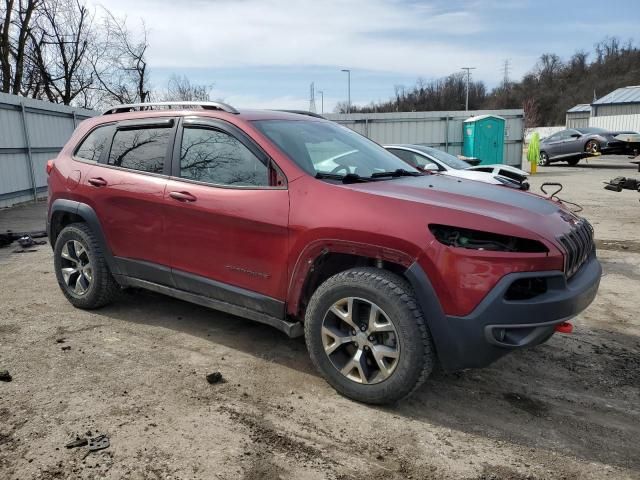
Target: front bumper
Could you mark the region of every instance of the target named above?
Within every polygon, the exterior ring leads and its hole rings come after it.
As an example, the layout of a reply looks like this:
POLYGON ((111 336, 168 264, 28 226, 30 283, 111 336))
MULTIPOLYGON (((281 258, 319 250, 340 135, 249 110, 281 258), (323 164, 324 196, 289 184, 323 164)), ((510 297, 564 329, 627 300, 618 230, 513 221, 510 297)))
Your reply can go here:
POLYGON ((448 371, 487 366, 512 350, 537 345, 544 342, 553 335, 556 325, 575 316, 588 307, 595 297, 599 286, 602 269, 594 253, 568 281, 562 271, 512 273, 502 278, 471 314, 463 317, 446 316, 434 301, 435 294, 428 279, 417 263, 407 269, 407 275, 413 286, 430 329, 438 355, 444 369, 448 371), (544 278, 547 291, 527 300, 509 300, 504 296, 515 281, 529 278, 544 278))

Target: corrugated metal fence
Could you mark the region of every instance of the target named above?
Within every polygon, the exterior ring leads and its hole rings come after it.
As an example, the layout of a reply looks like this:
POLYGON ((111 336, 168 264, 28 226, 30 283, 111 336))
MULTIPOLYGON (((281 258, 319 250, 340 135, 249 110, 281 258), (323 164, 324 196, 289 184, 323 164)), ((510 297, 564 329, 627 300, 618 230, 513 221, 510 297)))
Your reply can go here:
POLYGON ((589 120, 589 126, 594 127, 599 127, 604 129, 617 131, 620 130, 633 131, 640 132, 640 114, 634 114, 630 115, 621 115, 605 116, 591 117, 589 120))
POLYGON ((85 119, 98 114, 94 111, 70 107, 12 95, 0 93, 0 207, 4 207, 36 198, 46 196, 46 175, 45 168, 47 160, 55 157, 70 137, 77 125, 85 119))
POLYGON ((338 122, 381 144, 404 143, 418 143, 440 148, 453 154, 458 154, 462 153, 463 137, 463 123, 468 117, 487 114, 500 116, 506 119, 505 134, 504 163, 520 167, 522 161, 523 147, 524 113, 522 109, 511 109, 508 110, 452 111, 430 112, 411 112, 356 114, 324 114, 325 118, 338 122))

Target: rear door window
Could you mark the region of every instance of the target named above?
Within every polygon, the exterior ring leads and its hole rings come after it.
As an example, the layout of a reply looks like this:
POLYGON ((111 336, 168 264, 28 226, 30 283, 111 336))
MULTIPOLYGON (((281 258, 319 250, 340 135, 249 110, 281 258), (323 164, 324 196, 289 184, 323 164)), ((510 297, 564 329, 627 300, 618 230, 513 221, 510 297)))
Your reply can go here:
POLYGON ((77 158, 90 161, 98 162, 107 142, 112 125, 103 125, 95 129, 87 136, 85 138, 77 148, 74 155, 77 158))
POLYGON ((109 156, 108 164, 119 167, 150 173, 163 173, 165 159, 167 155, 167 150, 172 132, 172 128, 136 128, 116 131, 109 156))

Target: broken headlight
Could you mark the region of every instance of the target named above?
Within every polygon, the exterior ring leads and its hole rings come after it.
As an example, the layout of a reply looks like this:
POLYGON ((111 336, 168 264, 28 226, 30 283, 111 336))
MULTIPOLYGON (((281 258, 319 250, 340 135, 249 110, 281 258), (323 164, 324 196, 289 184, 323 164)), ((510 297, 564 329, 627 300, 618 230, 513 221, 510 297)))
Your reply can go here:
POLYGON ((456 227, 436 224, 430 224, 429 228, 431 232, 439 242, 445 245, 453 247, 478 250, 512 252, 542 253, 548 251, 547 247, 539 241, 523 238, 470 229, 456 227))

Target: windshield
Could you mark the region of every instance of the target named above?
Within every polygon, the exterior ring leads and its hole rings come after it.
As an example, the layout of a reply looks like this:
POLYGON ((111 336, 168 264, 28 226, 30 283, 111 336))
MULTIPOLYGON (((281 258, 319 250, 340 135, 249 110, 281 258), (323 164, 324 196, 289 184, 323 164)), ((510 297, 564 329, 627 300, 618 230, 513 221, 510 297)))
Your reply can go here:
POLYGON ((433 156, 437 160, 454 169, 467 169, 470 165, 457 157, 441 150, 429 147, 421 147, 420 149, 429 155, 433 156))
POLYGON ((376 174, 401 170, 419 174, 417 170, 406 163, 377 144, 347 128, 332 122, 300 120, 259 120, 252 123, 297 164, 311 175, 331 174, 341 176, 352 174, 368 178, 376 174))

